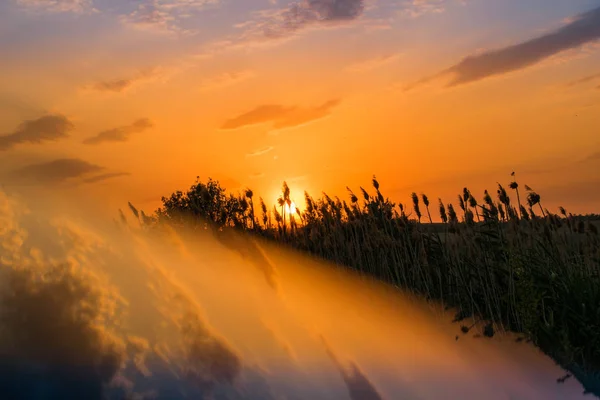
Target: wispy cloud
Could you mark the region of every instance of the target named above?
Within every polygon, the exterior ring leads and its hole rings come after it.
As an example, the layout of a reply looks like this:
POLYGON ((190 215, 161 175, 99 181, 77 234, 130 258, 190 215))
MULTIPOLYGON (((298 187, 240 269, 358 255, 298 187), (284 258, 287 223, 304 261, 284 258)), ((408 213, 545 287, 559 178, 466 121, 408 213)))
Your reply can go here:
POLYGON ((114 172, 110 173, 106 173, 90 177, 83 179, 83 183, 95 183, 118 177, 130 176, 131 174, 127 172, 114 172))
POLYGON ((255 157, 263 155, 268 153, 275 149, 274 148, 273 146, 269 146, 255 151, 251 153, 246 154, 246 157, 255 157))
POLYGON ((596 74, 595 74, 584 77, 568 83, 567 86, 571 87, 574 86, 591 82, 596 80, 600 80, 600 73, 596 74))
POLYGON ((69 12, 76 13, 84 13, 96 11, 93 7, 92 0, 16 0, 16 3, 21 6, 33 10, 50 12, 55 13, 69 12))
POLYGON ((84 86, 84 89, 92 91, 111 93, 123 93, 137 86, 160 79, 166 79, 177 72, 177 68, 154 67, 140 71, 128 77, 105 80, 101 80, 84 86))
POLYGON ((140 133, 154 126, 153 124, 148 118, 142 118, 130 125, 111 129, 103 131, 92 137, 85 139, 82 143, 89 145, 94 145, 107 142, 126 142, 132 134, 140 133))
POLYGON ((307 175, 298 175, 300 176, 295 176, 287 178, 286 179, 285 181, 288 183, 293 183, 305 181, 308 177, 307 175))
POLYGON ((31 143, 38 144, 44 142, 55 141, 69 137, 69 132, 74 129, 74 125, 67 117, 60 115, 47 115, 37 119, 25 121, 19 125, 15 131, 7 135, 0 136, 0 151, 5 151, 10 149, 16 145, 24 143, 31 143))
POLYGON ((364 0, 305 0, 300 2, 292 2, 282 9, 263 11, 256 14, 257 18, 248 22, 240 27, 245 28, 244 37, 256 39, 277 39, 289 36, 314 25, 321 24, 328 24, 351 21, 357 19, 364 11, 364 0))
POLYGON ((363 61, 352 64, 348 66, 344 69, 346 72, 357 73, 369 71, 394 62, 400 58, 400 54, 393 54, 389 55, 386 55, 363 61))
POLYGON ((259 179, 265 176, 265 174, 260 172, 255 172, 257 173, 250 174, 249 177, 251 179, 259 179))
POLYGON ((564 26, 556 30, 533 39, 503 48, 467 57, 457 64, 444 71, 439 75, 451 74, 453 77, 448 86, 454 86, 477 81, 487 78, 520 70, 530 67, 564 51, 576 48, 600 39, 600 6, 574 18, 564 26))
POLYGON ((441 13, 445 11, 447 0, 407 0, 402 3, 397 13, 401 17, 417 18, 422 16, 426 14, 441 13))
MULTIPOLYGON (((366 9, 365 0, 302 0, 290 2, 284 7, 274 8, 253 12, 248 20, 234 26, 241 32, 207 45, 198 57, 210 57, 225 50, 238 49, 246 49, 283 43, 310 29, 324 29, 345 26, 361 17, 366 9)), ((276 1, 270 3, 276 6, 276 1)))
POLYGON ((256 107, 252 110, 226 121, 220 129, 231 130, 243 128, 248 126, 267 123, 271 123, 273 128, 278 129, 283 129, 302 125, 325 117, 329 115, 334 107, 340 103, 340 100, 332 100, 318 106, 305 108, 296 106, 288 107, 281 105, 264 105, 256 107))
POLYGON ((254 78, 256 75, 253 71, 249 70, 241 70, 243 71, 231 72, 226 72, 214 77, 210 79, 205 80, 201 83, 200 90, 205 91, 209 91, 223 88, 235 85, 244 81, 254 78))
POLYGON ((167 33, 192 34, 197 31, 184 28, 183 22, 209 6, 213 6, 221 2, 218 0, 143 0, 134 11, 121 17, 121 21, 126 24, 136 28, 166 32, 167 33))

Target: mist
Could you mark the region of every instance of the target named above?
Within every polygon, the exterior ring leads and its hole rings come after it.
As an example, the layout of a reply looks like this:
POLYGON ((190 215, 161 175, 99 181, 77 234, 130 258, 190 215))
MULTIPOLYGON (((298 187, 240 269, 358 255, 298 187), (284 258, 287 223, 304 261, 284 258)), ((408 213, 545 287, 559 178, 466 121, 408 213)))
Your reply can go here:
POLYGON ((21 194, 0 189, 0 396, 4 399, 45 399, 68 398, 103 399, 432 399, 583 399, 583 387, 573 378, 559 385, 556 380, 566 373, 534 346, 502 332, 491 338, 483 338, 477 327, 464 335, 452 320, 455 315, 440 304, 429 304, 414 296, 305 255, 235 233, 198 228, 193 231, 166 226, 149 230, 130 213, 111 221, 101 204, 58 193, 21 194))

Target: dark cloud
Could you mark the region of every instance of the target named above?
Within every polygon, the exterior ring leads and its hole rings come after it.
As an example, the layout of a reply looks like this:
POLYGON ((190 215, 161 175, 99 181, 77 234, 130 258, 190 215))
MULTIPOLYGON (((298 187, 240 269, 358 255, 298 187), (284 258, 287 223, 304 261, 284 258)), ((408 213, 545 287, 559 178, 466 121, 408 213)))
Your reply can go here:
POLYGON ((448 86, 454 86, 484 79, 492 76, 499 75, 527 68, 563 51, 571 49, 600 39, 600 7, 599 7, 578 16, 565 26, 552 32, 527 41, 503 48, 476 55, 469 56, 454 66, 442 72, 444 75, 450 73, 455 76, 448 86))
POLYGON ((130 174, 123 172, 103 172, 105 168, 77 158, 65 158, 51 161, 32 164, 26 166, 12 171, 5 178, 9 183, 31 185, 48 185, 69 182, 77 184, 84 183, 94 183, 117 177, 125 176, 130 174))
POLYGON ((242 362, 239 356, 231 349, 227 343, 210 332, 197 314, 191 312, 181 319, 181 334, 186 353, 187 366, 184 370, 185 377, 200 389, 208 398, 217 385, 233 385, 241 373, 242 369, 242 362))
POLYGON ((47 115, 36 119, 25 121, 19 125, 14 132, 0 137, 0 151, 8 150, 16 145, 24 143, 33 143, 38 144, 43 142, 54 141, 68 137, 70 131, 74 129, 74 124, 64 116, 60 115, 47 115))
POLYGON ((228 130, 237 129, 253 125, 267 123, 272 123, 273 127, 277 129, 287 128, 297 126, 320 119, 329 115, 332 109, 340 103, 340 100, 331 100, 319 106, 306 108, 296 106, 292 107, 287 107, 280 105, 265 105, 259 106, 248 112, 229 120, 224 123, 221 129, 228 130))
POLYGON ((0 293, 0 327, 0 391, 2 398, 27 400, 41 398, 102 400, 105 394, 105 387, 117 373, 126 358, 125 350, 116 334, 97 322, 103 320, 115 322, 115 316, 108 314, 105 305, 109 300, 103 291, 94 285, 92 280, 76 268, 68 264, 53 265, 42 268, 0 264, 0 275, 5 285, 0 293))
POLYGON ((192 398, 207 399, 213 398, 213 391, 221 386, 233 386, 239 378, 243 369, 242 358, 226 340, 214 331, 200 313, 197 305, 194 301, 167 277, 160 273, 161 280, 153 282, 153 289, 165 306, 163 316, 172 322, 180 341, 178 347, 182 351, 178 374, 200 391, 201 396, 188 396, 192 398))
POLYGON ((104 168, 80 159, 72 158, 66 158, 46 162, 29 165, 13 171, 13 177, 26 181, 44 183, 59 183, 73 178, 77 178, 102 171, 104 168))
POLYGON ((150 119, 144 118, 136 121, 130 125, 103 131, 92 137, 88 138, 83 141, 83 144, 94 145, 106 142, 126 142, 132 134, 140 133, 152 127, 153 125, 150 119))
POLYGON ((292 2, 286 7, 270 13, 262 13, 262 17, 258 20, 247 23, 247 29, 243 37, 249 39, 274 39, 283 38, 295 33, 305 28, 319 24, 342 22, 354 20, 360 17, 364 11, 364 0, 304 0, 299 2, 292 2))
POLYGON ((364 10, 364 0, 308 0, 307 3, 309 7, 317 12, 322 19, 327 20, 339 20, 354 19, 360 16, 364 10))

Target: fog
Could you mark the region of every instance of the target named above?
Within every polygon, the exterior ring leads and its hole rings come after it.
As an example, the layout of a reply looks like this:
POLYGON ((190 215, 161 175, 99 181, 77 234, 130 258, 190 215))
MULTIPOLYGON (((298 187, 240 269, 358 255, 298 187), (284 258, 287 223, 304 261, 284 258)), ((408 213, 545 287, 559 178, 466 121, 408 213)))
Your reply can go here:
POLYGON ((60 193, 16 194, 0 189, 0 399, 349 399, 356 400, 403 399, 583 399, 583 387, 572 377, 559 385, 556 380, 566 373, 531 345, 509 334, 497 334, 492 338, 477 337, 477 327, 464 335, 459 325, 452 323, 453 313, 409 295, 309 257, 238 234, 200 229, 193 232, 169 227, 148 231, 128 212, 128 224, 108 218, 100 202, 61 197, 60 193))

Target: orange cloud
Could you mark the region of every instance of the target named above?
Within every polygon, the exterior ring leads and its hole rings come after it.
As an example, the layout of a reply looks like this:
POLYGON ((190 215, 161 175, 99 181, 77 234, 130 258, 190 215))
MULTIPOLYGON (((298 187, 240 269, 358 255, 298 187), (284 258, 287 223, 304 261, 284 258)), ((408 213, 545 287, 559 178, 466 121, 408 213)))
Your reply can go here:
POLYGON ((306 108, 295 106, 291 107, 287 107, 280 105, 265 105, 259 106, 252 110, 226 121, 220 129, 231 130, 243 128, 248 126, 267 123, 271 123, 274 129, 282 129, 299 126, 325 117, 329 115, 334 107, 340 103, 340 100, 331 100, 319 106, 306 108))
POLYGON ((136 121, 132 124, 128 126, 125 126, 103 131, 92 137, 88 138, 83 141, 83 144, 94 145, 106 142, 126 142, 133 133, 140 133, 154 126, 153 124, 148 118, 143 118, 136 121))
POLYGON ((266 154, 274 150, 274 147, 272 146, 268 146, 270 147, 263 148, 255 151, 251 153, 246 154, 246 157, 255 157, 266 154))

